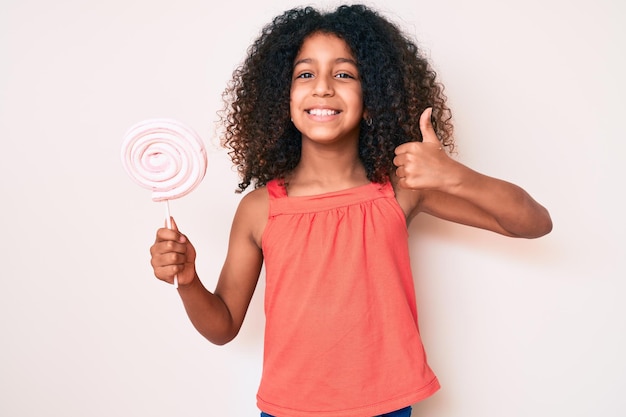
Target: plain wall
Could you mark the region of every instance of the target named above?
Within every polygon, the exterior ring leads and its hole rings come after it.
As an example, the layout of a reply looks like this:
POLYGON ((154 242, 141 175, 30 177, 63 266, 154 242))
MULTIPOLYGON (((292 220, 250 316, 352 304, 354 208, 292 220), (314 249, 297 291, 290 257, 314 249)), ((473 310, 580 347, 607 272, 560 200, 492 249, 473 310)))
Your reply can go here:
MULTIPOLYGON (((0 416, 14 417, 50 415, 77 416, 257 416, 255 395, 261 369, 263 321, 262 278, 241 333, 234 342, 220 348, 205 341, 190 325, 174 288, 153 278, 148 251, 157 228, 163 224, 164 209, 124 173, 120 160, 121 137, 129 126, 148 117, 172 117, 187 123, 201 134, 208 145, 209 167, 205 180, 195 192, 171 203, 171 211, 200 252, 197 267, 205 285, 213 289, 225 254, 231 219, 241 196, 234 193, 238 181, 225 152, 217 146, 214 123, 226 82, 263 25, 275 15, 302 2, 236 0, 225 2, 182 0, 175 2, 139 0, 80 1, 0 0, 0 416)), ((383 0, 369 3, 404 27, 431 57, 444 85, 455 117, 459 160, 477 170, 521 185, 550 210, 555 225, 552 234, 537 240, 516 240, 419 215, 411 228, 411 245, 421 327, 430 362, 441 381, 442 390, 416 407, 413 415, 433 417, 623 416, 626 403, 623 391, 626 374, 626 344, 624 178, 626 16, 624 2, 606 0, 588 1, 530 0, 522 2, 441 0, 437 1, 383 0)))

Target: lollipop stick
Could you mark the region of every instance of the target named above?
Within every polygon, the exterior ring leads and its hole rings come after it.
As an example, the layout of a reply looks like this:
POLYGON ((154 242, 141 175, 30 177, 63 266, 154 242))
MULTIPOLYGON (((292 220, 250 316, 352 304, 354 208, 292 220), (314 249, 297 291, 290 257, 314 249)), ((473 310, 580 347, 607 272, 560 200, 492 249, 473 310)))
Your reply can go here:
MULTIPOLYGON (((165 200, 166 220, 166 224, 168 229, 172 229, 171 217, 169 204, 169 200, 165 200)), ((174 277, 174 284, 173 284, 175 288, 178 288, 178 278, 176 274, 174 277)))
POLYGON ((166 224, 168 229, 172 229, 171 218, 169 203, 169 200, 165 200, 166 219, 166 224))

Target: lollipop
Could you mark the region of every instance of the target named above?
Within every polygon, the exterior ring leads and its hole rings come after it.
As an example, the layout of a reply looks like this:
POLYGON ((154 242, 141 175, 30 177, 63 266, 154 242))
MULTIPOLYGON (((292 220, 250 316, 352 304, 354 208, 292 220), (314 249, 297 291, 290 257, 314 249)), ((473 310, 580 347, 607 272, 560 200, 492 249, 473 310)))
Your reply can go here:
MULTIPOLYGON (((206 173, 207 159, 205 147, 199 135, 190 128, 175 120, 169 119, 151 119, 135 124, 126 132, 122 147, 122 162, 126 171, 137 184, 152 191, 152 199, 156 202, 165 201, 167 227, 171 228, 169 200, 179 198, 189 193, 199 185, 206 173)), ((178 281, 176 276, 173 284, 178 287, 178 281)))

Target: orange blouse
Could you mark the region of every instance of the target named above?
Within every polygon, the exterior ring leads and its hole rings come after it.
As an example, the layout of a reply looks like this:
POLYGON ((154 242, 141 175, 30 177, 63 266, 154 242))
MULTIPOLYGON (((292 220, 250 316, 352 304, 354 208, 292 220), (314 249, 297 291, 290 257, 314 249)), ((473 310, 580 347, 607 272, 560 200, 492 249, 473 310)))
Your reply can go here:
POLYGON ((404 215, 396 200, 391 184, 370 184, 341 191, 311 196, 289 197, 281 184, 275 180, 267 184, 270 201, 269 219, 262 238, 266 277, 265 309, 266 319, 263 373, 257 397, 258 408, 277 417, 360 417, 377 415, 400 409, 426 398, 439 389, 437 378, 428 365, 419 332, 414 288, 408 249, 408 234, 404 215))

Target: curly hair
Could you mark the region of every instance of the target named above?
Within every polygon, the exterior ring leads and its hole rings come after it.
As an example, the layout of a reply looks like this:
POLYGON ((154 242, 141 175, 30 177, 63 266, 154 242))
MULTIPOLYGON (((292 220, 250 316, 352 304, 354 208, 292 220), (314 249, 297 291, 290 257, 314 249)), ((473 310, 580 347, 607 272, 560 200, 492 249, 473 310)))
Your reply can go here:
POLYGON ((393 168, 394 149, 399 145, 409 141, 422 141, 418 117, 428 106, 433 108, 433 125, 442 144, 451 152, 454 148, 453 129, 450 110, 447 106, 443 86, 437 79, 436 73, 415 43, 404 34, 396 25, 364 5, 342 5, 332 12, 322 13, 311 7, 291 9, 274 18, 272 22, 263 28, 258 38, 248 49, 246 59, 235 71, 223 94, 224 107, 220 112, 223 129, 221 140, 241 178, 237 191, 242 192, 252 183, 256 189, 273 179, 284 179, 299 163, 301 152, 301 135, 290 120, 290 91, 294 61, 305 39, 315 33, 333 34, 346 42, 356 59, 361 81, 364 108, 368 119, 360 122, 359 155, 370 181, 380 183, 388 181, 393 168))

